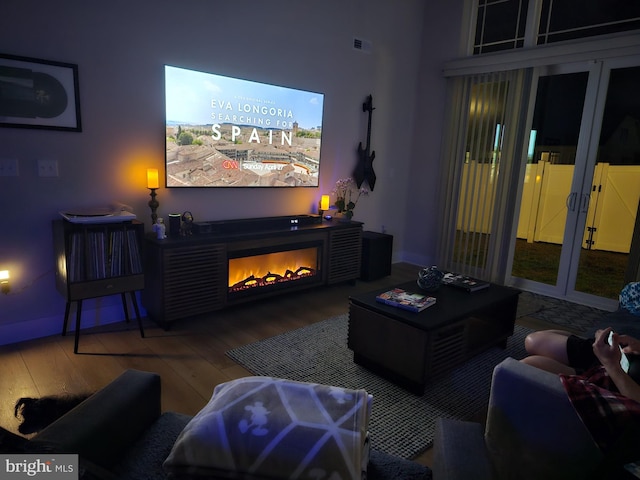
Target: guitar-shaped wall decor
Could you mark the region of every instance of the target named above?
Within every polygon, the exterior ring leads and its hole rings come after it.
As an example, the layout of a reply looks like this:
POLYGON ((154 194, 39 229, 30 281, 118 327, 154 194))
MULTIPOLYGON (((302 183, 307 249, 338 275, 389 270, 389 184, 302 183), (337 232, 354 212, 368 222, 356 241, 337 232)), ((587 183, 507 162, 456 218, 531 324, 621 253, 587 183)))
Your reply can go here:
POLYGON ((369 95, 364 103, 362 108, 364 112, 369 112, 368 124, 367 141, 366 148, 363 148, 362 142, 359 143, 358 150, 358 161, 353 175, 359 189, 366 179, 371 191, 373 191, 376 180, 376 176, 373 167, 373 161, 375 157, 375 152, 370 152, 371 142, 370 143, 371 133, 371 129, 372 113, 374 109, 372 102, 372 95, 369 95))

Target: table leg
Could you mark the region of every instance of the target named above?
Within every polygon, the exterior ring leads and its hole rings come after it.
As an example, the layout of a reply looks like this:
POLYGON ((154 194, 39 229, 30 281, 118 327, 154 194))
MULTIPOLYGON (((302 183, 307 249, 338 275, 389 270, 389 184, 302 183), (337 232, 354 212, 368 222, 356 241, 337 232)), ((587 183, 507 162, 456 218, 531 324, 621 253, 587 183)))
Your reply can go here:
POLYGON ((66 304, 64 318, 62 334, 62 336, 65 336, 67 331, 68 323, 68 319, 70 312, 71 301, 67 301, 66 304))
POLYGON ((125 318, 126 322, 128 323, 130 319, 129 316, 126 296, 124 292, 123 293, 122 291, 121 296, 125 318))
POLYGON ((135 293, 135 292, 131 291, 130 294, 131 299, 139 326, 141 337, 143 338, 145 337, 142 323, 135 293))
POLYGON ((77 302, 76 321, 75 336, 74 345, 74 353, 76 354, 78 353, 78 349, 80 332, 81 318, 82 304, 82 300, 78 300, 77 302))

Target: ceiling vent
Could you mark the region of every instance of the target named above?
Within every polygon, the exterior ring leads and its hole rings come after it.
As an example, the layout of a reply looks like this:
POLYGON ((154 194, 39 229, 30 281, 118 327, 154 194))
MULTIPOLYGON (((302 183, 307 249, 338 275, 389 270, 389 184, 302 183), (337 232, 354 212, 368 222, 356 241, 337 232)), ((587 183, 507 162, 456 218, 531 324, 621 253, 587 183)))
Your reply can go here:
POLYGON ((371 53, 372 45, 371 47, 371 42, 368 41, 360 38, 354 38, 353 41, 353 48, 356 50, 361 51, 367 53, 371 53))

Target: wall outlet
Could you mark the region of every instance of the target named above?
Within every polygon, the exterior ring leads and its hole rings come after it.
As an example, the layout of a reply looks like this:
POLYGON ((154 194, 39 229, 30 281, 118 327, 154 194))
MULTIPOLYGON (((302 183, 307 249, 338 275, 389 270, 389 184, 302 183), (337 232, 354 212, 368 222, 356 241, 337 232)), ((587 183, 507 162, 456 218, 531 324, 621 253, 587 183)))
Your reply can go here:
POLYGON ((18 162, 18 158, 0 158, 0 176, 19 176, 18 162))
POLYGON ((39 159, 38 162, 38 176, 43 177, 58 177, 58 165, 57 160, 39 159))

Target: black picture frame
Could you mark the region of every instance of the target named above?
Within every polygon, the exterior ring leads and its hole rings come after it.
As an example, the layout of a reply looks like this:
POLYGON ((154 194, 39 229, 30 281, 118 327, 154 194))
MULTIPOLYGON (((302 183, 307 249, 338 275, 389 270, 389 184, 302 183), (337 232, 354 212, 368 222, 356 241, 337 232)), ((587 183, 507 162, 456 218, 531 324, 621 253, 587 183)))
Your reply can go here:
POLYGON ((74 64, 24 57, 0 53, 0 127, 41 129, 82 132, 81 124, 78 75, 78 66, 74 64))

